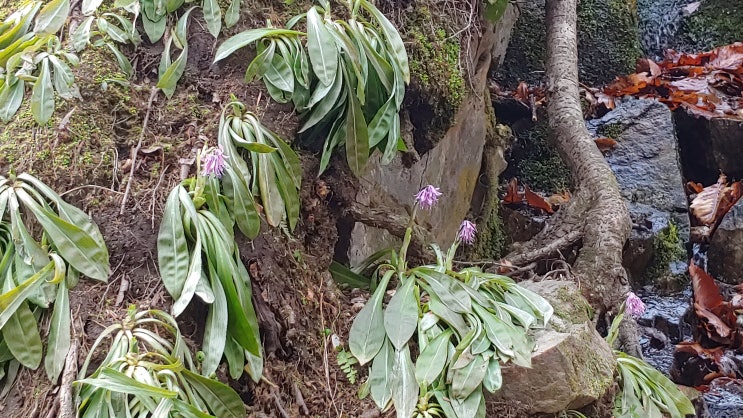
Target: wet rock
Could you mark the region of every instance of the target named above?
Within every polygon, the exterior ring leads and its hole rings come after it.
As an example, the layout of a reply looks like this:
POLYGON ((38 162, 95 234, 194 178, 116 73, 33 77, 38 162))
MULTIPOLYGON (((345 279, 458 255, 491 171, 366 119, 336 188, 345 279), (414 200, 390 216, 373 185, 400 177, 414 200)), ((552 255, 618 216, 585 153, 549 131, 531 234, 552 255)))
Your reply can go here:
POLYGON ((658 370, 668 376, 674 360, 675 345, 682 341, 687 340, 692 337, 692 327, 686 320, 690 308, 691 290, 687 288, 682 292, 670 295, 660 295, 649 289, 643 289, 639 294, 646 306, 646 310, 637 321, 641 331, 640 342, 645 360, 658 370))
POLYGON ((540 282, 522 282, 524 286, 538 293, 547 299, 555 309, 555 314, 548 329, 534 332, 536 348, 532 356, 532 368, 525 368, 511 364, 503 366, 503 387, 487 400, 496 402, 519 402, 524 405, 530 414, 547 413, 557 413, 564 410, 581 408, 601 398, 612 383, 615 362, 611 348, 592 326, 588 314, 587 303, 574 283, 548 280, 540 282))
MULTIPOLYGON (((630 73, 634 70, 636 59, 640 57, 639 34, 635 2, 611 1, 581 1, 578 5, 578 38, 579 80, 592 85, 611 81, 615 76, 630 73)), ((525 81, 531 85, 541 82, 544 74, 546 58, 546 47, 545 0, 518 2, 521 14, 508 49, 503 68, 497 76, 499 82, 509 87, 515 87, 519 81, 525 81)))
POLYGON ((743 383, 739 380, 718 378, 714 380, 710 386, 710 390, 703 395, 703 402, 706 409, 706 415, 700 414, 701 417, 717 418, 739 418, 743 416, 743 383))
POLYGON ((707 251, 708 261, 708 268, 711 275, 722 282, 730 284, 736 284, 743 283, 743 200, 739 200, 725 216, 712 238, 707 251))
POLYGON ((616 147, 607 153, 607 161, 615 173, 621 192, 627 203, 633 223, 632 233, 625 251, 624 264, 634 284, 643 285, 650 278, 675 276, 668 265, 684 257, 683 244, 688 241, 689 223, 687 212, 687 203, 683 187, 683 179, 679 163, 672 116, 667 107, 657 101, 645 99, 637 100, 630 99, 623 102, 600 119, 588 121, 587 128, 596 136, 611 137, 617 141, 616 147))
POLYGON ((507 240, 506 244, 511 244, 515 242, 523 242, 527 241, 539 233, 544 226, 547 217, 543 216, 531 216, 510 207, 502 206, 500 210, 503 221, 503 228, 507 240))
POLYGON ((743 178, 743 149, 740 145, 743 140, 743 121, 719 118, 709 120, 688 114, 685 110, 680 109, 674 112, 674 119, 677 129, 681 157, 687 178, 707 185, 715 183, 721 171, 727 175, 730 180, 737 180, 743 178))

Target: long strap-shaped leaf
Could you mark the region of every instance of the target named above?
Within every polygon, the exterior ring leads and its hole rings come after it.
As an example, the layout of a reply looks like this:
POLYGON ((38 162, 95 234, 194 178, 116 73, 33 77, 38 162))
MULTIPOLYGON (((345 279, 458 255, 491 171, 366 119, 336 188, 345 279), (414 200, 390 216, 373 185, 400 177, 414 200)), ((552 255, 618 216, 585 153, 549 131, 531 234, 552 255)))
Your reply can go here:
POLYGON ((54 262, 50 262, 41 270, 11 290, 0 295, 0 329, 4 327, 10 317, 26 299, 30 295, 35 291, 37 286, 47 277, 54 267, 54 262))
POLYGON ((106 248, 99 246, 93 238, 82 229, 65 221, 50 210, 41 206, 23 189, 17 189, 16 193, 26 208, 32 212, 37 220, 42 226, 60 255, 73 267, 90 278, 103 281, 107 281, 110 271, 110 267, 108 263, 108 254, 106 248))
POLYGON ((316 8, 312 7, 307 13, 307 47, 309 51, 310 60, 314 71, 321 83, 327 86, 331 84, 335 78, 338 70, 338 59, 339 53, 334 41, 326 27, 316 8))

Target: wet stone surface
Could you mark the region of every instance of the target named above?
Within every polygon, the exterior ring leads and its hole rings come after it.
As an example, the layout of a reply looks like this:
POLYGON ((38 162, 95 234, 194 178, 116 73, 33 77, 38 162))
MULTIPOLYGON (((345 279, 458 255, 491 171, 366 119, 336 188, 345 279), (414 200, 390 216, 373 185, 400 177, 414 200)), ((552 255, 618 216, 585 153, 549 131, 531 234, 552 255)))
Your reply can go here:
POLYGON ((646 361, 664 374, 668 375, 672 364, 676 344, 687 339, 691 339, 691 326, 683 319, 690 308, 692 293, 690 287, 679 293, 666 296, 656 294, 651 287, 647 287, 638 293, 646 306, 646 310, 643 316, 637 320, 641 333, 640 341, 643 349, 643 355, 646 361))

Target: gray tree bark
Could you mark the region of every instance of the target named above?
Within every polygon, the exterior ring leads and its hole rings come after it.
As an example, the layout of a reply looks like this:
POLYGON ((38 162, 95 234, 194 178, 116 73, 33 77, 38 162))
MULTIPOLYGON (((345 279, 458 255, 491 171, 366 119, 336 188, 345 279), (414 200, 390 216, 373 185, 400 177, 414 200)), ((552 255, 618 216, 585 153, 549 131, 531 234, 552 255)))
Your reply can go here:
MULTIPOLYGON (((549 126, 561 156, 570 169, 575 188, 572 200, 554 216, 541 233, 505 258, 522 266, 545 257, 546 252, 554 253, 579 243, 580 247, 573 271, 587 299, 599 313, 615 311, 625 299, 629 288, 626 272, 622 265, 622 250, 629 236, 631 225, 629 214, 613 172, 586 129, 579 96, 577 38, 577 0, 547 0, 546 7, 548 61, 546 71, 549 126)), ((623 325, 624 349, 632 354, 639 354, 632 320, 623 325)))

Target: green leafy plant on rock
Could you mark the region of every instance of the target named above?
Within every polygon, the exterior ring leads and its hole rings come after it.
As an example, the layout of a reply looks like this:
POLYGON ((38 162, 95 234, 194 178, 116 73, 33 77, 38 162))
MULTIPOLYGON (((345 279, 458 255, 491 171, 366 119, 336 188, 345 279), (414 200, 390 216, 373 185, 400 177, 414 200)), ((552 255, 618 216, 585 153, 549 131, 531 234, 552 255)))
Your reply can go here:
POLYGON ((399 112, 410 75, 407 53, 399 33, 392 24, 373 4, 366 0, 355 0, 346 4, 350 18, 346 20, 333 20, 329 4, 325 1, 289 21, 286 28, 265 28, 249 30, 229 38, 217 49, 214 62, 222 60, 241 48, 256 43, 258 54, 246 70, 246 80, 262 79, 273 99, 283 103, 292 101, 302 117, 303 123, 299 133, 306 132, 309 138, 324 138, 320 172, 328 167, 331 154, 339 147, 345 144, 346 158, 351 169, 356 175, 360 175, 368 160, 370 153, 377 149, 382 153, 382 162, 390 162, 402 145, 399 112), (292 29, 303 19, 306 25, 306 33, 292 29))
POLYGON ((47 376, 55 383, 62 369, 70 346, 70 325, 71 317, 68 290, 77 284, 80 274, 99 281, 107 281, 110 272, 108 251, 98 228, 84 212, 62 200, 60 196, 38 179, 25 173, 15 177, 0 177, 0 274, 0 379, 4 379, 8 389, 21 365, 33 369, 39 368, 43 357, 47 376), (38 323, 41 317, 52 305, 47 348, 45 357, 38 323))
POLYGON ((74 78, 71 67, 78 64, 78 57, 63 48, 59 39, 55 34, 64 24, 68 16, 70 5, 69 0, 54 0, 42 7, 42 1, 26 2, 16 11, 8 16, 0 25, 0 119, 6 123, 15 115, 22 104, 27 86, 31 86, 31 111, 36 122, 41 125, 47 124, 55 109, 55 94, 65 99, 80 97, 74 78))
POLYGON ((80 380, 76 381, 76 402, 80 417, 86 418, 143 417, 198 417, 245 418, 245 408, 239 395, 227 385, 199 374, 185 340, 179 331, 176 321, 167 313, 157 310, 138 311, 132 306, 123 321, 109 326, 99 335, 92 347, 79 374, 80 380), (100 365, 90 376, 86 377, 88 367, 104 341, 110 338, 111 342, 104 359, 100 365))
MULTIPOLYGON (((673 382, 657 370, 641 359, 630 356, 618 350, 614 350, 617 361, 620 389, 615 399, 614 416, 620 418, 668 417, 673 418, 683 418, 690 415, 695 415, 695 410, 692 404, 673 382)), ((619 313, 614 319, 606 339, 609 344, 613 346, 619 333, 619 327, 625 315, 625 311, 634 316, 640 316, 645 308, 643 303, 634 293, 630 293, 626 301, 621 307, 619 313)))
POLYGON ((408 230, 399 253, 394 253, 389 262, 380 265, 375 274, 381 277, 379 286, 355 319, 349 333, 349 348, 361 365, 371 362, 367 384, 372 398, 379 408, 385 409, 394 404, 398 418, 441 415, 452 418, 485 417, 484 389, 494 393, 502 386, 501 363, 512 362, 526 367, 530 366, 533 343, 526 334, 530 328, 545 326, 554 311, 545 299, 520 286, 507 277, 483 272, 477 268, 453 269, 453 257, 460 243, 473 243, 475 226, 467 221, 463 222, 458 236, 446 254, 433 244, 437 259, 437 264, 408 267, 406 257, 415 216, 419 208, 429 208, 436 202, 438 190, 430 185, 418 194, 408 230), (385 307, 384 296, 393 277, 397 283, 394 294, 385 307))

